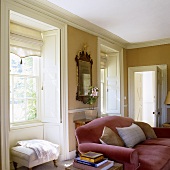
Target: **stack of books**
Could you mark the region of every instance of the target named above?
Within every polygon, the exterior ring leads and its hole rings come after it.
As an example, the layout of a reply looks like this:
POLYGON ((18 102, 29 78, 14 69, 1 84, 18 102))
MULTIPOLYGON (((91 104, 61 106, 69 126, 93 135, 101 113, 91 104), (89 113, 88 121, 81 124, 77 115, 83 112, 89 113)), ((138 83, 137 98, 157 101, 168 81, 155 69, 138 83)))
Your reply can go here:
POLYGON ((106 158, 104 158, 104 155, 100 153, 92 152, 91 151, 89 152, 83 154, 82 153, 80 157, 75 158, 73 163, 73 167, 78 168, 84 170, 107 170, 113 166, 114 165, 114 161, 111 161, 106 158))

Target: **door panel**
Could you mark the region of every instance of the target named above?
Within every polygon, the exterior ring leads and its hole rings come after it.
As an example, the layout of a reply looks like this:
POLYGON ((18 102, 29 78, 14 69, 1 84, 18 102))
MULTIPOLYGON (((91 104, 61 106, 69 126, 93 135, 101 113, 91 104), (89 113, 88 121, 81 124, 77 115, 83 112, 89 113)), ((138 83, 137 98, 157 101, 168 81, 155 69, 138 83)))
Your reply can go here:
POLYGON ((143 85, 143 75, 140 73, 135 73, 135 101, 134 99, 135 105, 135 120, 138 121, 142 121, 143 107, 143 91, 142 93, 143 89, 142 87, 143 85))
POLYGON ((154 115, 154 125, 155 127, 159 127, 160 126, 160 122, 162 111, 161 101, 162 83, 162 73, 160 68, 159 67, 155 67, 155 88, 156 86, 155 91, 155 106, 154 110, 155 109, 153 113, 154 115))

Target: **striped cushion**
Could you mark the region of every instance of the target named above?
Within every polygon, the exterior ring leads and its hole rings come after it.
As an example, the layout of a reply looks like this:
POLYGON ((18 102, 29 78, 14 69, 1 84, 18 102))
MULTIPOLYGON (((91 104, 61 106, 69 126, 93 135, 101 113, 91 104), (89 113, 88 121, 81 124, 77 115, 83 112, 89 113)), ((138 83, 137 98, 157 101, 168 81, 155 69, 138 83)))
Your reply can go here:
POLYGON ((121 128, 116 127, 116 128, 118 132, 118 133, 124 142, 126 146, 127 147, 131 148, 133 147, 140 142, 145 141, 143 140, 147 140, 146 139, 145 135, 141 128, 137 125, 132 123, 133 124, 129 127, 125 127, 121 128))

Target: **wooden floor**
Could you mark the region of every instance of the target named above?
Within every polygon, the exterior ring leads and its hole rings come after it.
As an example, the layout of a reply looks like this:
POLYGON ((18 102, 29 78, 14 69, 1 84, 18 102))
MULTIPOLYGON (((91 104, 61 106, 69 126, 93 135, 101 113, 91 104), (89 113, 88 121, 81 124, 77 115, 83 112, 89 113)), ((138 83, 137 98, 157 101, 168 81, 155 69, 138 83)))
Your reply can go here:
MULTIPOLYGON (((67 166, 70 166, 72 164, 73 160, 69 160, 67 161, 59 162, 57 163, 58 167, 55 167, 53 163, 54 162, 49 162, 35 167, 31 169, 36 170, 65 170, 66 165, 67 166)), ((27 170, 29 169, 25 167, 21 167, 16 170, 27 170)))

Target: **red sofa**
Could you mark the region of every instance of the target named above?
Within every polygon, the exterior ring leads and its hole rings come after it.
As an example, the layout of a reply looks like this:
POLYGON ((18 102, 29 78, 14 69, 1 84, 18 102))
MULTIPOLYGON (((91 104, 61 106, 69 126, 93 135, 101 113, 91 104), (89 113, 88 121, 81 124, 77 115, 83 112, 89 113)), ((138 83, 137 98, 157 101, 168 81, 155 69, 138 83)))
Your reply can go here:
POLYGON ((102 144, 99 140, 103 132, 103 128, 106 126, 108 127, 118 134, 116 127, 127 127, 131 126, 134 120, 130 118, 117 116, 107 116, 109 117, 99 118, 94 120, 87 124, 76 129, 76 136, 78 144, 78 149, 80 153, 84 153, 90 151, 102 153, 108 158, 115 161, 124 164, 124 170, 170 170, 170 128, 153 128, 157 138, 153 139, 147 139, 144 141, 139 143, 132 148, 110 145, 102 144))

